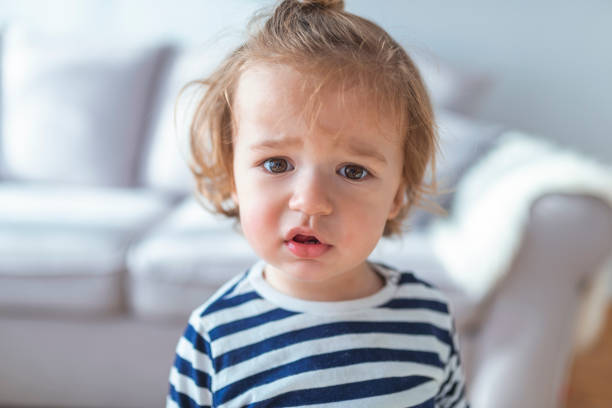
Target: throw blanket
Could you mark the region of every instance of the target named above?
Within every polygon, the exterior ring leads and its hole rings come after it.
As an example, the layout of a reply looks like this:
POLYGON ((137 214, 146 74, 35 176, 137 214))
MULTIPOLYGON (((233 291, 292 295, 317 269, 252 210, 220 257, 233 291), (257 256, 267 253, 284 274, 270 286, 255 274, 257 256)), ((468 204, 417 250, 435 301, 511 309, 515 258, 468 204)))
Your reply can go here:
POLYGON ((501 136, 498 144, 469 170, 458 184, 451 215, 447 218, 434 221, 429 232, 434 250, 454 281, 475 304, 483 301, 504 275, 518 249, 529 215, 530 206, 541 195, 553 192, 562 193, 588 194, 605 199, 612 207, 612 167, 595 161, 579 154, 517 131, 508 131, 501 136))

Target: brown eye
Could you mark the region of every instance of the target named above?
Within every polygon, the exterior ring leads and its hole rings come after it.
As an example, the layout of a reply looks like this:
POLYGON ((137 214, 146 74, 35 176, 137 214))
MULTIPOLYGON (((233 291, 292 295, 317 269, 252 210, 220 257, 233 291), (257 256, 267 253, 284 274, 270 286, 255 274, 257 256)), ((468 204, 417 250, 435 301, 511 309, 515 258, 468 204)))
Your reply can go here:
POLYGON ((339 173, 343 176, 349 179, 354 180, 360 180, 364 178, 368 175, 368 171, 361 166, 355 165, 347 165, 340 168, 339 173))
POLYGON ((271 173, 282 173, 293 169, 293 168, 286 159, 278 158, 272 158, 267 160, 262 164, 266 170, 271 173))

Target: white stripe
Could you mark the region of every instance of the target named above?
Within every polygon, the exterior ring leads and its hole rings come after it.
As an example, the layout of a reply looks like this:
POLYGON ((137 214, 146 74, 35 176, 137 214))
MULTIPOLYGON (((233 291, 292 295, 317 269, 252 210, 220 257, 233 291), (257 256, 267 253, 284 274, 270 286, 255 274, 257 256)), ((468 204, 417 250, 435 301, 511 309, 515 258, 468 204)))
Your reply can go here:
MULTIPOLYGON (((214 345, 216 350, 234 350, 287 332, 287 327, 297 330, 330 323, 337 323, 339 320, 337 316, 315 316, 308 314, 299 314, 294 316, 271 322, 215 340, 214 345)), ((400 309, 388 309, 383 311, 379 309, 365 313, 351 313, 342 317, 342 321, 354 321, 377 322, 385 321, 415 323, 430 323, 443 330, 450 331, 450 321, 447 314, 430 310, 416 309, 412 310, 400 309)))
POLYGON ((400 286, 399 287, 393 299, 402 298, 413 298, 423 300, 433 300, 448 304, 447 296, 439 290, 435 288, 430 288, 421 283, 405 283, 400 286))
POLYGON ((169 381, 174 387, 176 391, 186 394, 191 398, 199 405, 211 405, 212 401, 212 394, 208 389, 197 386, 193 380, 193 379, 178 372, 175 367, 173 367, 170 374, 169 381))
POLYGON ((234 307, 222 310, 227 313, 219 313, 215 312, 213 316, 204 316, 204 320, 208 329, 211 330, 218 326, 242 319, 256 316, 260 314, 265 313, 278 308, 279 307, 263 299, 256 299, 234 307))
POLYGON ((436 353, 440 356, 446 356, 450 346, 430 336, 420 336, 370 333, 360 335, 349 334, 345 335, 299 343, 294 345, 271 351, 222 370, 215 376, 215 389, 219 389, 229 384, 260 372, 269 369, 312 356, 350 349, 368 347, 375 347, 393 349, 398 349, 400 345, 410 345, 409 350, 431 352, 436 353))
POLYGON ((467 408, 467 402, 465 396, 458 404, 453 407, 454 408, 467 408))
MULTIPOLYGON (((443 371, 431 366, 411 363, 393 362, 385 362, 383 363, 369 363, 307 372, 280 379, 272 383, 253 388, 248 392, 229 401, 220 407, 233 407, 247 405, 253 401, 264 400, 282 394, 293 391, 339 385, 370 380, 376 378, 399 377, 406 376, 406 374, 432 376, 430 390, 427 395, 433 396, 439 386, 440 380, 443 376, 443 371)), ((414 394, 423 399, 422 391, 414 394)))
POLYGON ((201 371, 204 371, 210 374, 213 370, 212 362, 208 355, 197 350, 193 346, 188 340, 183 337, 181 337, 177 346, 176 353, 177 355, 191 363, 193 367, 201 371))
MULTIPOLYGON (((317 407, 324 408, 360 408, 383 407, 387 408, 394 407, 400 407, 405 408, 421 404, 434 397, 438 385, 435 381, 430 381, 411 389, 396 393, 355 400, 322 404, 318 404, 317 407)), ((313 406, 310 404, 309 408, 313 406)))
POLYGON ((173 400, 172 400, 170 396, 168 395, 166 399, 166 408, 179 408, 178 404, 173 400))
POLYGON ((203 334, 201 330, 202 322, 202 317, 200 317, 200 315, 202 311, 205 307, 205 305, 202 305, 196 309, 191 313, 189 317, 188 322, 196 331, 197 332, 202 335, 203 334))

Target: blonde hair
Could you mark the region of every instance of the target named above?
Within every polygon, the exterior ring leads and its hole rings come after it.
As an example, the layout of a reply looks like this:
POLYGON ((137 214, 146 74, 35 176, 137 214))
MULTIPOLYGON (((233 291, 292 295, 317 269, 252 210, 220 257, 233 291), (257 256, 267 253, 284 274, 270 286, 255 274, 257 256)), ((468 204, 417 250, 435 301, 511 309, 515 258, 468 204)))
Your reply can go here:
POLYGON ((375 23, 345 11, 342 0, 283 0, 269 13, 255 15, 249 25, 250 32, 245 42, 231 53, 208 78, 194 81, 190 84, 206 87, 203 96, 196 108, 190 130, 190 149, 194 162, 190 167, 196 179, 197 191, 213 206, 212 210, 230 217, 239 217, 239 209, 231 198, 233 190, 233 148, 235 128, 232 106, 239 77, 244 70, 256 63, 286 64, 311 78, 316 78, 318 84, 309 100, 316 100, 316 94, 327 84, 358 84, 361 89, 366 89, 378 113, 396 119, 395 125, 403 138, 404 163, 403 172, 404 203, 398 215, 386 223, 383 235, 387 236, 402 233, 402 222, 414 205, 440 214, 445 212, 434 202, 424 198, 436 192, 435 169, 435 157, 438 147, 438 140, 431 103, 420 74, 405 50, 375 23), (427 184, 423 182, 428 164, 431 165, 432 181, 427 184))

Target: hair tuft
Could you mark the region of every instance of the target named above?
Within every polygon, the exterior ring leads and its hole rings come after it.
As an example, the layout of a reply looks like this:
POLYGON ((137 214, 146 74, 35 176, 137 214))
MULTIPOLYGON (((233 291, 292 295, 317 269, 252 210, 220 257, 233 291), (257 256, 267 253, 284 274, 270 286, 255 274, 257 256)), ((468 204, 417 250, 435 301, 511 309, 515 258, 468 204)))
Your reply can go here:
POLYGON ((296 1, 306 6, 317 6, 326 9, 340 11, 344 10, 344 0, 298 0, 296 1))

